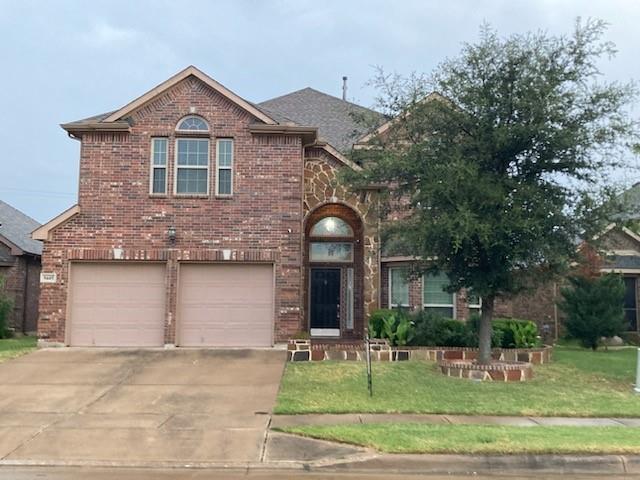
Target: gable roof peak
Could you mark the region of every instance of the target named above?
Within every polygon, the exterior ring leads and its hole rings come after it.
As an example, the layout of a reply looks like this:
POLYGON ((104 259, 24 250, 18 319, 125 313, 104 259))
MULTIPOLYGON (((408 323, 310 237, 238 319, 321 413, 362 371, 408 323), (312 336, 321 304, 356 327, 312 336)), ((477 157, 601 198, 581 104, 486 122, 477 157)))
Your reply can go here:
POLYGON ((129 131, 129 124, 124 119, 134 111, 151 101, 186 78, 193 76, 218 93, 263 123, 269 125, 275 125, 279 123, 260 108, 231 91, 193 65, 190 65, 179 72, 121 108, 112 112, 61 125, 63 129, 71 133, 95 130, 120 130, 129 131))

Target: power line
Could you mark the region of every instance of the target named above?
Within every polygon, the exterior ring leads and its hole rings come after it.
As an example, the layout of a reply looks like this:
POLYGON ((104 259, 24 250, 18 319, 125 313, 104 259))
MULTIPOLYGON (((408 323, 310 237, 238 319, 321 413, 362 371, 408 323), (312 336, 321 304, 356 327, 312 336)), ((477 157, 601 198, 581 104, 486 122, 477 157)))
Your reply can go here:
POLYGON ((75 197, 77 193, 63 192, 50 191, 42 190, 33 190, 17 188, 0 188, 0 192, 29 195, 35 196, 56 198, 67 197, 75 197))

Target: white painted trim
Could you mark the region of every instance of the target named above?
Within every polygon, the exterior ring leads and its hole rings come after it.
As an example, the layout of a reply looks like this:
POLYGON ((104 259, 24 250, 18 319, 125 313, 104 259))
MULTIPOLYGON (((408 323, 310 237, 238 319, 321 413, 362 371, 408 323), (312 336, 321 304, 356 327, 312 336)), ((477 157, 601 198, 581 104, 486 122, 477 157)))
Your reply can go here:
POLYGON ((639 236, 634 232, 630 230, 630 229, 626 227, 622 227, 622 231, 629 236, 635 240, 640 243, 640 236, 639 236))
POLYGON ((640 269, 632 269, 610 268, 602 268, 601 267, 600 272, 607 273, 611 273, 632 274, 636 274, 640 275, 640 269))
POLYGON ((398 266, 394 267, 388 267, 388 307, 389 309, 401 307, 399 308, 406 308, 410 307, 410 301, 409 282, 407 282, 407 289, 408 287, 407 296, 407 304, 392 304, 392 271, 395 270, 407 269, 407 266, 398 266))
POLYGON ((76 204, 63 212, 45 224, 34 230, 31 234, 32 239, 44 241, 51 240, 50 235, 52 231, 72 218, 76 215, 80 213, 80 207, 76 204))
POLYGON ((421 278, 422 285, 421 300, 423 310, 426 308, 452 308, 453 319, 457 319, 457 293, 452 293, 452 304, 440 304, 426 303, 424 302, 425 278, 425 274, 423 274, 421 278))
POLYGON ((211 139, 208 137, 176 137, 174 144, 174 179, 173 192, 174 196, 187 198, 192 197, 206 197, 210 196, 211 172, 210 168, 211 160, 211 139), (179 167, 177 162, 178 160, 178 142, 181 140, 207 140, 207 166, 201 166, 191 165, 179 167), (207 169, 207 189, 206 193, 177 193, 178 172, 179 168, 192 169, 207 169))
POLYGON ((216 138, 216 158, 215 162, 216 166, 215 173, 215 195, 219 197, 232 197, 234 192, 234 174, 235 152, 235 143, 233 138, 227 138, 223 137, 221 138, 216 138), (231 153, 231 167, 222 167, 223 170, 230 170, 231 174, 231 189, 230 193, 219 193, 219 180, 220 176, 219 173, 221 169, 219 162, 220 155, 219 154, 219 147, 221 141, 230 141, 232 146, 231 153))
POLYGON ((269 125, 277 125, 276 121, 257 108, 228 89, 195 67, 190 66, 183 70, 136 99, 126 105, 103 120, 106 123, 113 122, 118 120, 152 100, 181 81, 192 75, 200 80, 214 90, 258 119, 269 125))
POLYGON ((311 328, 310 330, 310 334, 311 336, 320 337, 339 337, 340 335, 340 329, 325 329, 311 328))
POLYGON ((175 131, 180 133, 195 134, 200 134, 209 133, 210 129, 209 124, 206 119, 199 115, 195 114, 189 114, 179 119, 175 127, 175 131), (179 125, 189 118, 195 118, 199 119, 203 121, 207 128, 206 130, 197 130, 179 129, 179 125))
POLYGON ((169 177, 168 172, 169 162, 168 164, 169 142, 169 137, 164 137, 155 136, 151 137, 150 156, 149 190, 149 194, 153 196, 166 196, 168 193, 168 179, 169 177), (154 181, 154 177, 155 169, 158 168, 159 169, 164 167, 158 167, 154 164, 154 160, 155 148, 154 150, 155 141, 160 139, 165 140, 166 144, 165 159, 165 164, 164 166, 165 173, 164 192, 160 193, 156 192, 153 192, 154 181))

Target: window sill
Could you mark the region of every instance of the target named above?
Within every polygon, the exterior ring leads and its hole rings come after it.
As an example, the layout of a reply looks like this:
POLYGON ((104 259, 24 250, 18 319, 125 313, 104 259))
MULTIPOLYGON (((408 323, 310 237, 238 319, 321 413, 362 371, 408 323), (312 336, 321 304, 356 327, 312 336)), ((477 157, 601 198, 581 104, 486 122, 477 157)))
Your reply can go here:
POLYGON ((155 193, 150 193, 149 196, 151 198, 168 198, 169 195, 165 194, 155 193))
POLYGON ((229 195, 222 194, 218 194, 214 196, 217 199, 226 200, 224 199, 229 200, 233 199, 233 194, 227 194, 229 195))
POLYGON ((175 198, 192 199, 206 199, 210 197, 208 194, 189 194, 181 193, 179 194, 177 193, 173 195, 175 198))

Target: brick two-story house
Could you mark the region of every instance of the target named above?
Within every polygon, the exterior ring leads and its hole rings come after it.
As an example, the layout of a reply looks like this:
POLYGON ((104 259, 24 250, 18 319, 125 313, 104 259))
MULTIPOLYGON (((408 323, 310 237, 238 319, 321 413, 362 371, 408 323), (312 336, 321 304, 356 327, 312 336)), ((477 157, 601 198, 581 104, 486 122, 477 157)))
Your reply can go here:
POLYGON ((31 238, 31 232, 40 225, 37 221, 29 217, 5 202, 0 200, 0 276, 4 284, 4 289, 12 301, 12 308, 9 316, 8 327, 15 332, 33 334, 37 329, 40 267, 42 248, 42 243, 31 238))
POLYGON ((469 312, 465 297, 443 293, 440 278, 428 278, 411 288, 392 266, 405 264, 405 258, 382 258, 379 242, 378 186, 352 192, 340 184, 336 173, 343 168, 361 168, 348 159, 349 150, 367 133, 355 116, 367 116, 381 124, 387 120, 379 113, 308 88, 258 104, 246 101, 194 67, 189 67, 125 106, 113 112, 62 125, 69 135, 81 142, 78 204, 36 230, 33 237, 44 241, 39 327, 41 342, 83 346, 268 346, 303 331, 317 338, 342 341, 362 338, 368 314, 377 307, 408 301, 463 319, 469 312))

